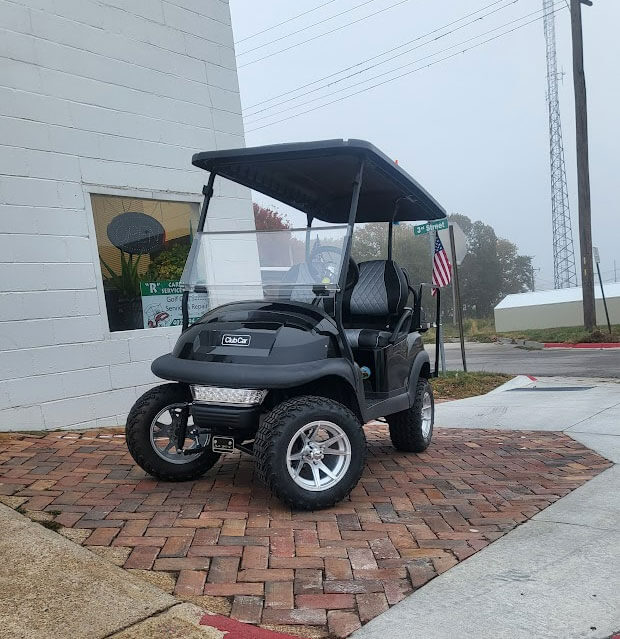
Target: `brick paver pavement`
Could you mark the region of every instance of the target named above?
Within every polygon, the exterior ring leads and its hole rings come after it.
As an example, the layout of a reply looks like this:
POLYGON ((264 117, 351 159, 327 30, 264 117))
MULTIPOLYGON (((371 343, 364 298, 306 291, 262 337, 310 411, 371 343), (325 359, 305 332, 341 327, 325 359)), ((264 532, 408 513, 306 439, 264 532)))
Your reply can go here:
POLYGON ((83 530, 83 545, 124 550, 125 568, 166 572, 176 581, 176 595, 188 598, 205 595, 224 598, 232 603, 231 617, 263 626, 315 626, 342 638, 429 581, 509 531, 609 466, 607 461, 562 433, 437 429, 432 446, 421 455, 397 453, 391 446, 385 425, 376 422, 366 428, 370 448, 366 472, 348 501, 321 512, 293 512, 268 495, 253 477, 253 459, 239 454, 228 456, 199 481, 174 484, 152 480, 132 462, 120 431, 50 433, 43 436, 5 435, 0 440, 0 494, 28 499, 22 506, 26 511, 48 511, 61 526, 83 530))

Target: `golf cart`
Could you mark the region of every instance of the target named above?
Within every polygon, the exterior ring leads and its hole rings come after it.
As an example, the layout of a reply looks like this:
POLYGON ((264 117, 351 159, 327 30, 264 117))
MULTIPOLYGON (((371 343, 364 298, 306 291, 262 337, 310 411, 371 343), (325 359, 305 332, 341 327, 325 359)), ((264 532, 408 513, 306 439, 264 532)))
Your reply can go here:
POLYGON ((135 461, 148 473, 165 481, 195 480, 213 466, 222 454, 239 450, 254 456, 258 476, 279 499, 300 510, 330 507, 347 496, 361 477, 367 452, 363 423, 385 417, 393 445, 400 451, 422 452, 430 445, 435 410, 429 379, 434 376, 420 334, 430 326, 423 322, 421 286, 414 287, 408 274, 392 260, 393 229, 397 222, 444 219, 445 210, 401 168, 371 144, 357 140, 334 140, 198 153, 192 163, 210 173, 197 229, 183 275, 183 330, 172 353, 155 359, 151 369, 156 376, 174 382, 150 389, 133 405, 126 424, 127 444, 135 461), (229 219, 220 207, 207 218, 216 176, 255 190, 303 212, 307 220, 305 227, 257 231, 251 223, 229 219), (388 240, 387 260, 375 259, 357 264, 350 255, 355 224, 385 223, 388 240), (191 321, 192 298, 206 296, 209 312, 191 321))

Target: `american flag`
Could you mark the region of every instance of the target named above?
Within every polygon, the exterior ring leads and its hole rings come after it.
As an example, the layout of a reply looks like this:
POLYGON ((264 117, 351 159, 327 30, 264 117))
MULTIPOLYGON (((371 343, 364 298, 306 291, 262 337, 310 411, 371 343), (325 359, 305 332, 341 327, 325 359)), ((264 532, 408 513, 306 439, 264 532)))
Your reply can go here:
MULTIPOLYGON (((451 283, 452 267, 449 261, 448 256, 437 233, 434 248, 432 282, 433 286, 444 287, 451 283)), ((432 289, 432 295, 436 295, 436 289, 432 289)))

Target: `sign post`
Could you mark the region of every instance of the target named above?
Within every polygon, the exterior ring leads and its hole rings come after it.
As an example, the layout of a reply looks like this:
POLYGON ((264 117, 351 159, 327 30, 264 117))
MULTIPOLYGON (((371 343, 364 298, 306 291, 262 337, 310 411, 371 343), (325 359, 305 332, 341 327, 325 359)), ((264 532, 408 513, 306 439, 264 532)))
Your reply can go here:
MULTIPOLYGON (((449 234, 450 254, 454 280, 453 287, 455 320, 458 325, 460 339, 463 370, 467 373, 464 333, 458 271, 458 266, 464 258, 467 252, 465 235, 458 225, 449 224, 447 217, 441 220, 414 226, 414 235, 418 236, 447 229, 449 234), (455 240, 455 226, 459 233, 458 252, 455 240)), ((441 350, 442 370, 445 371, 445 355, 443 349, 443 338, 440 319, 438 312, 437 323, 437 350, 441 350)), ((439 289, 437 293, 439 296, 439 289)))
MULTIPOLYGON (((462 357, 463 371, 467 373, 464 335, 462 311, 459 282, 458 265, 457 260, 454 258, 452 266, 453 271, 456 311, 456 317, 458 325, 462 357)), ((456 253, 454 235, 454 229, 451 224, 449 228, 451 252, 454 257, 456 253)))
MULTIPOLYGON (((465 334, 463 330, 463 308, 461 305, 461 292, 459 286, 459 265, 463 260, 467 252, 467 248, 465 235, 457 224, 456 227, 459 233, 458 252, 454 236, 455 225, 449 223, 447 218, 433 222, 428 222, 425 224, 419 224, 413 227, 413 231, 414 235, 424 235, 427 233, 448 229, 450 241, 450 254, 454 279, 452 290, 454 297, 454 307, 455 319, 459 329, 459 336, 461 343, 461 357, 463 361, 463 371, 467 373, 467 361, 465 355, 465 334)), ((443 352, 443 338, 440 319, 441 318, 437 317, 437 346, 441 351, 442 368, 445 372, 445 356, 443 352)))
POLYGON ((599 251, 597 247, 593 247, 594 260, 595 260, 602 296, 606 318, 608 326, 608 330, 611 336, 612 332, 611 325, 604 291, 602 278, 600 268, 600 258, 599 251))

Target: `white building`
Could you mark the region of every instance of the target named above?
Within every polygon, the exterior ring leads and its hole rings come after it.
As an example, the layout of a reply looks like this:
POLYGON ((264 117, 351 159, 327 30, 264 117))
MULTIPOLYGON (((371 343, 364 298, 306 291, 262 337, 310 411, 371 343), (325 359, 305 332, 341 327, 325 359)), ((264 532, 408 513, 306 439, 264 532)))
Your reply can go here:
MULTIPOLYGON (((205 173, 190 167, 194 151, 243 146, 244 138, 228 0, 13 0, 0 3, 0 431, 122 425, 133 402, 155 379, 150 372, 151 359, 170 350, 180 329, 164 326, 177 319, 177 312, 151 302, 135 277, 165 287, 177 278, 195 226, 205 173), (163 232, 142 255, 121 250, 126 247, 110 229, 113 220, 122 227, 127 212, 138 213, 163 232), (139 259, 136 276, 124 285, 115 276, 139 259), (142 328, 150 323, 161 325, 155 329, 142 328)), ((216 197, 209 216, 234 218, 237 225, 253 223, 249 195, 244 189, 216 184, 216 197)))
MULTIPOLYGON (((508 295, 494 309, 496 331, 501 332, 534 329, 579 326, 583 324, 582 289, 578 288, 570 288, 508 295)), ((620 283, 610 283, 604 285, 611 324, 620 324, 620 283)), ((596 311, 597 323, 599 327, 606 327, 606 319, 600 286, 596 283, 595 288, 596 311)))

